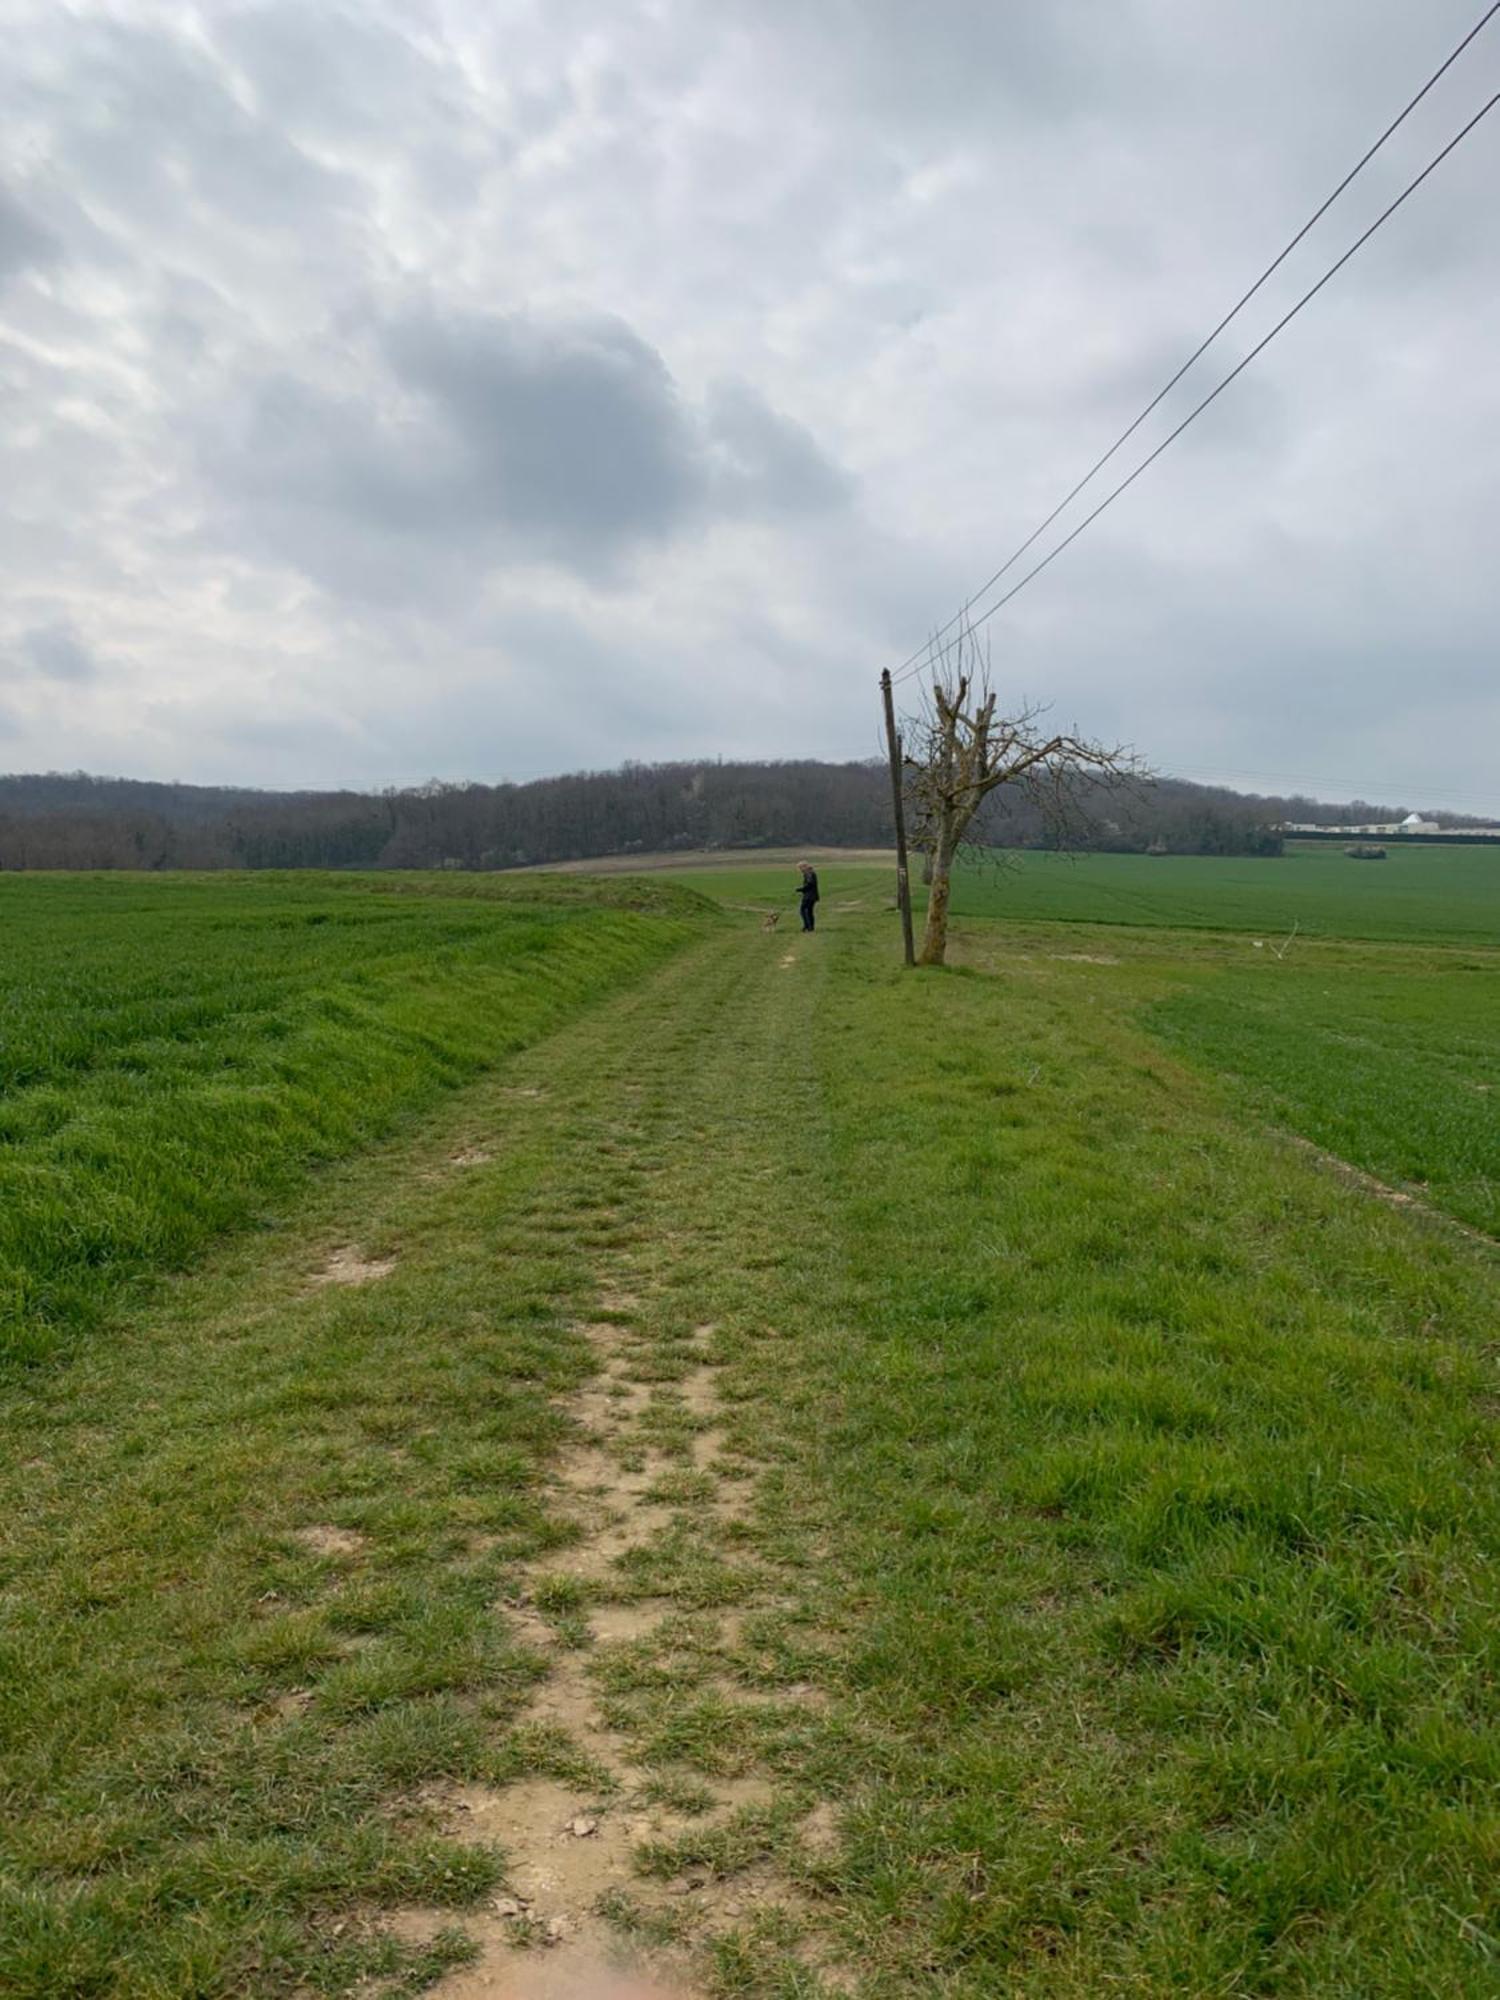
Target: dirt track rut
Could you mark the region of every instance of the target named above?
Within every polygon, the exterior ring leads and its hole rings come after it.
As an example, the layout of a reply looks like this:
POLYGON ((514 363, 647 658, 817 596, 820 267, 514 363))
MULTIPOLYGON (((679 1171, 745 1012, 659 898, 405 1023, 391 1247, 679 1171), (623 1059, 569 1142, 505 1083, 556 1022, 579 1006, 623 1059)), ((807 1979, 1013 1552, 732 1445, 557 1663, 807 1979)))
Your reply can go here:
MULTIPOLYGON (((462 1919, 480 1957, 433 1989, 445 2000, 623 2000, 646 1994, 697 2000, 716 1939, 773 1937, 808 1967, 809 1992, 849 1990, 823 1941, 814 1879, 836 1824, 836 1804, 810 1790, 777 1747, 826 1721, 829 1699, 813 1680, 776 1663, 777 1622, 794 1614, 801 1583, 782 1534, 765 1532, 752 1401, 742 1401, 761 1344, 784 1338, 767 1316, 777 1305, 779 1249, 791 1230, 771 1139, 788 1096, 802 1084, 796 1019, 807 1001, 778 997, 785 954, 768 949, 729 975, 708 1020, 675 1004, 674 968, 590 1027, 612 1031, 608 1095, 582 1123, 562 1081, 537 1106, 568 1129, 559 1138, 608 1162, 614 1199, 587 1212, 588 1229, 611 1246, 599 1254, 596 1304, 576 1325, 596 1372, 566 1406, 574 1434, 555 1462, 551 1498, 572 1539, 518 1573, 500 1615, 512 1621, 548 1669, 522 1724, 539 1768, 505 1787, 463 1786, 441 1801, 451 1831, 500 1846, 508 1859, 504 1889, 487 1911, 462 1919), (736 1236, 765 1242, 760 1268, 726 1268, 721 1206, 705 1206, 702 1160, 712 1154, 715 1203, 736 1205, 736 1236)), ((393 1927, 416 1940, 454 1923, 451 1913, 406 1911, 393 1927)))

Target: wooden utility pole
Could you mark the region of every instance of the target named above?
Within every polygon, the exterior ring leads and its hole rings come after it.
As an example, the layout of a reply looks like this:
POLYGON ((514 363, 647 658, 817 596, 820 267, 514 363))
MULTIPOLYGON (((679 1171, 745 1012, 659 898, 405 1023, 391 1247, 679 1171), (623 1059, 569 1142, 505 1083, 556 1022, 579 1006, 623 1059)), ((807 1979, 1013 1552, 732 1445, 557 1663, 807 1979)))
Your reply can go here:
POLYGON ((881 682, 893 793, 893 808, 897 847, 898 896, 903 928, 905 963, 909 968, 915 965, 915 953, 904 806, 901 745, 895 722, 891 672, 887 669, 882 672, 881 682))

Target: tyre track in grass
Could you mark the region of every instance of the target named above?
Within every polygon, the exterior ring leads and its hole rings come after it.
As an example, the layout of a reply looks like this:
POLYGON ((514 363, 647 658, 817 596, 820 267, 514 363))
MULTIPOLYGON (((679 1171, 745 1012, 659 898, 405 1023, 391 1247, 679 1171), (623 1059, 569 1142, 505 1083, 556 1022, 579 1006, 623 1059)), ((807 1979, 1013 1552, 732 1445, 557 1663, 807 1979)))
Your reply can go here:
MULTIPOLYGON (((596 1373, 564 1406, 573 1430, 552 1471, 551 1498, 571 1537, 564 1547, 515 1570, 501 1611, 546 1664, 546 1674, 514 1737, 528 1768, 510 1783, 454 1786, 438 1802, 452 1832, 505 1850, 505 1884, 487 1912, 464 1923, 479 1956, 436 1988, 443 2000, 550 2000, 555 1996, 702 1995, 739 1962, 785 1960, 807 1995, 850 1990, 822 1937, 821 1876, 836 1830, 835 1806, 809 1778, 820 1739, 839 1729, 806 1641, 801 1583, 813 1550, 761 1498, 767 1443, 749 1397, 769 1344, 793 1339, 806 1288, 793 1280, 813 1218, 818 1112, 806 1028, 824 978, 825 946, 782 952, 757 936, 691 956, 517 1067, 515 1090, 547 1071, 535 1115, 557 1122, 559 1159, 576 1162, 574 1186, 546 1192, 595 1244, 596 1298, 573 1328, 590 1349, 596 1373), (801 959, 806 979, 776 976, 801 959)), ((396 1934, 420 1944, 454 1922, 450 1912, 411 1910, 395 1918, 396 1934)))

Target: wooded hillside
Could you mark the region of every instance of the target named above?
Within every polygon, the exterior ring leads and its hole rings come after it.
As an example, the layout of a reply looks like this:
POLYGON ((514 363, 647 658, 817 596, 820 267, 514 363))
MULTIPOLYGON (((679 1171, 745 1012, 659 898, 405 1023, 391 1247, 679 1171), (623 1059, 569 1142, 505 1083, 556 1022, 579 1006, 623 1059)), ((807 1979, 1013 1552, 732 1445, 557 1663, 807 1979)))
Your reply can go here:
MULTIPOLYGON (((801 762, 628 764, 609 772, 581 772, 518 784, 434 783, 385 792, 277 792, 103 778, 81 773, 0 777, 0 868, 504 868, 635 852, 794 845, 871 846, 892 841, 888 781, 881 762, 801 762)), ((1163 778, 1138 792, 1096 794, 1083 844, 1115 850, 1237 854, 1278 852, 1280 819, 1336 825, 1348 817, 1395 817, 1398 807, 1250 796, 1163 778)), ((1048 835, 1034 811, 1001 792, 990 803, 983 835, 997 845, 1046 846, 1048 835)))

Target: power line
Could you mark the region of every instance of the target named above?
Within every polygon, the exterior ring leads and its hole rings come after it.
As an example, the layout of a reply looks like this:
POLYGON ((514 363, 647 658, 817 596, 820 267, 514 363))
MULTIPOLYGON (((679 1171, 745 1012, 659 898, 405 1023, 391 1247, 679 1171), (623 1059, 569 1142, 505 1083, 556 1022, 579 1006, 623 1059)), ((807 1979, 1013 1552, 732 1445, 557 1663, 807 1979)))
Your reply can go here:
POLYGON ((1251 300, 1422 101, 1500 9, 1500 0, 1493 3, 1265 269, 1136 417, 1044 519, 950 619, 895 669, 893 680, 906 678, 908 671, 925 660, 933 647, 1015 565, 1142 425, 1251 300))
MULTIPOLYGON (((1500 93, 1494 94, 1313 285, 1125 479, 1120 482, 1065 538, 974 620, 968 622, 970 631, 987 622, 1048 566, 1112 505, 1265 349, 1500 102, 1500 93)), ((939 635, 893 679, 898 682, 923 668, 939 635)))

